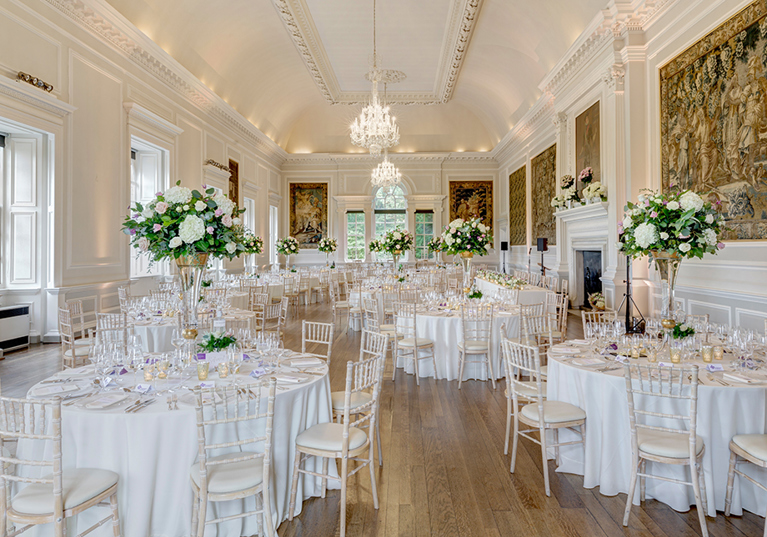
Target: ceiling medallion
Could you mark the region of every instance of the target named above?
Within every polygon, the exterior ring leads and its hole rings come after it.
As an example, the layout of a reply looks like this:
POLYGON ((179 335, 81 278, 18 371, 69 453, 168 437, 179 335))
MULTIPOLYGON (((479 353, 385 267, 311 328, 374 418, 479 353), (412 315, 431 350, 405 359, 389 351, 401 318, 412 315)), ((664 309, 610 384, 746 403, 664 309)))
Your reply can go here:
POLYGON ((352 143, 357 146, 368 149, 372 156, 377 157, 381 156, 381 151, 397 145, 400 137, 395 117, 390 114, 389 106, 384 102, 380 101, 378 93, 378 82, 385 84, 399 82, 405 79, 406 75, 400 71, 379 69, 376 45, 376 1, 373 0, 373 45, 372 68, 364 77, 372 83, 371 97, 368 105, 364 107, 360 115, 352 124, 350 134, 352 143))
POLYGON ((401 181, 401 174, 388 159, 388 153, 386 153, 384 159, 372 172, 371 181, 373 186, 387 189, 396 185, 401 181))

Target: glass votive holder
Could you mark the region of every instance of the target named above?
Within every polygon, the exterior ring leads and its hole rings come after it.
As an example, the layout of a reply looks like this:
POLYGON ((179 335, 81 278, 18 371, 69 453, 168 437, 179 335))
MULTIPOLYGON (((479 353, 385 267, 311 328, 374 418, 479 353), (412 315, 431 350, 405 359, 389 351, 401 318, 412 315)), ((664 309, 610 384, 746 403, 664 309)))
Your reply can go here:
POLYGON ((160 379, 166 379, 168 376, 168 371, 170 366, 170 362, 167 355, 163 355, 162 359, 157 363, 158 372, 157 377, 160 379))
POLYGON ((631 358, 636 359, 640 358, 641 351, 641 347, 638 345, 633 345, 631 349, 631 358))
POLYGON ((672 345, 669 350, 670 354, 670 362, 676 364, 681 362, 682 354, 682 346, 672 345))
POLYGON ((227 363, 223 362, 218 364, 217 369, 218 374, 219 378, 225 378, 228 376, 229 372, 229 368, 227 363))
POLYGON ((652 348, 647 348, 646 353, 648 362, 652 363, 656 363, 657 361, 658 356, 658 352, 656 349, 652 348))
POLYGON ((710 345, 704 343, 701 347, 700 351, 703 362, 707 363, 711 363, 713 359, 714 355, 714 348, 710 345))
POLYGON ((143 373, 144 381, 149 382, 153 381, 153 375, 155 367, 155 364, 150 362, 151 363, 146 363, 143 369, 143 373))
POLYGON ((713 356, 715 360, 723 360, 724 350, 723 346, 719 345, 713 347, 713 356))
POLYGON ((206 361, 199 361, 197 364, 197 370, 198 380, 202 381, 207 380, 209 371, 209 363, 206 361))

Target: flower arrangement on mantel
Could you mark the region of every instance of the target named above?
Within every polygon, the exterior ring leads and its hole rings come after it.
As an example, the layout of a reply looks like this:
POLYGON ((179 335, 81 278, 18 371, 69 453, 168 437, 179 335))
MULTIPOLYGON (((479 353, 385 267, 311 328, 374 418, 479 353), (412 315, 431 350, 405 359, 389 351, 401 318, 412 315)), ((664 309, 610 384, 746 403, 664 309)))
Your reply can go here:
POLYGON ((466 251, 481 256, 487 255, 487 251, 491 248, 493 237, 489 228, 483 224, 479 218, 468 220, 464 220, 459 218, 452 221, 445 227, 441 236, 443 244, 443 251, 450 255, 456 255, 466 251))
POLYGON ((607 188, 601 182, 597 181, 587 185, 582 192, 584 199, 593 202, 599 202, 607 200, 607 188))
POLYGON ((293 255, 299 253, 299 244, 297 239, 291 236, 289 236, 281 239, 276 242, 276 249, 278 253, 287 256, 293 255))
POLYGON ((526 283, 522 280, 514 277, 510 275, 487 270, 478 270, 475 277, 497 285, 513 289, 522 289, 526 283))
POLYGON ((153 262, 205 253, 216 258, 233 259, 242 254, 252 253, 254 246, 248 245, 262 240, 248 232, 242 224, 240 216, 245 210, 240 208, 223 194, 217 194, 214 189, 203 185, 204 193, 181 186, 179 180, 176 185, 163 192, 158 192, 153 200, 145 204, 135 203, 123 224, 122 231, 131 237, 131 245, 150 256, 153 262))
POLYGON ((700 195, 688 190, 682 191, 674 190, 658 193, 648 190, 638 196, 638 203, 627 202, 624 218, 618 225, 619 241, 617 245, 619 250, 625 254, 636 258, 648 255, 655 251, 663 251, 681 258, 703 257, 706 253, 715 254, 725 246, 717 239, 722 230, 722 218, 718 211, 718 201, 713 204, 704 200, 700 195))
POLYGON ((337 240, 333 238, 323 237, 318 243, 318 251, 323 253, 330 254, 334 253, 337 250, 338 246, 337 240))
POLYGON ((592 183, 593 179, 593 170, 590 166, 580 172, 578 179, 584 187, 579 196, 576 179, 570 175, 566 175, 562 177, 561 182, 560 194, 552 198, 551 202, 551 206, 557 210, 572 208, 573 205, 577 206, 582 203, 588 204, 594 202, 597 197, 602 201, 607 201, 607 187, 598 181, 592 183))
POLYGON ((382 251, 392 254, 396 251, 404 252, 404 251, 412 249, 414 243, 413 236, 409 231, 398 228, 390 231, 381 239, 380 246, 382 251))

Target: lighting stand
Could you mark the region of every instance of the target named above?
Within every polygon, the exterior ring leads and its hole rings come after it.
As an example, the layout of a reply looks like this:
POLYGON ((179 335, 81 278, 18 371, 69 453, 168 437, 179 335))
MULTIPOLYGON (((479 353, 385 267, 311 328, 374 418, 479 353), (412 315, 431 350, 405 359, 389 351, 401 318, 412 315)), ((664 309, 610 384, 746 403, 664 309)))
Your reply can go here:
POLYGON ((621 303, 617 310, 618 312, 626 304, 625 318, 626 334, 639 334, 644 333, 645 324, 645 320, 641 312, 635 302, 632 296, 632 285, 631 260, 630 256, 626 256, 627 274, 627 279, 623 281, 626 285, 626 290, 621 303), (632 307, 636 309, 639 316, 639 320, 633 317, 632 307))

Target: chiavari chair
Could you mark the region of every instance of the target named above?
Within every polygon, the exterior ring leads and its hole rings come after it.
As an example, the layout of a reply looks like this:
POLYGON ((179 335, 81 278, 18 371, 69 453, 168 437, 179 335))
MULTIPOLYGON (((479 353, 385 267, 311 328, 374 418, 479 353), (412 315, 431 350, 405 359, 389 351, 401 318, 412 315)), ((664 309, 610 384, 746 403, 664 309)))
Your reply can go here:
POLYGON ((461 310, 461 338, 458 343, 459 355, 459 375, 458 379, 459 389, 461 388, 466 363, 475 363, 486 364, 488 374, 494 390, 496 388, 495 375, 493 368, 491 356, 491 339, 494 315, 492 305, 462 305, 461 310), (483 360, 470 360, 468 356, 484 356, 483 360))
POLYGON ((600 324, 608 322, 615 322, 617 319, 617 311, 608 310, 604 311, 582 311, 581 314, 584 338, 588 332, 586 327, 589 325, 600 324))
POLYGON ((287 276, 283 280, 283 297, 287 297, 289 299, 289 303, 293 308, 295 316, 298 316, 299 294, 299 289, 297 284, 295 278, 287 276))
POLYGON ((333 315, 333 324, 335 325, 337 321, 338 312, 345 312, 347 319, 347 333, 350 327, 349 319, 350 315, 351 305, 347 297, 341 294, 341 284, 336 281, 331 281, 331 307, 333 315))
POLYGON ((130 288, 122 286, 118 288, 118 295, 119 305, 121 313, 127 314, 131 297, 130 288))
MULTIPOLYGON (((730 516, 735 476, 736 475, 767 492, 767 487, 737 468, 737 464, 748 463, 758 467, 767 469, 767 434, 745 434, 734 436, 729 444, 730 456, 725 502, 725 516, 730 516)), ((767 521, 764 526, 763 537, 767 537, 767 521)))
POLYGON ((84 320, 84 313, 82 301, 78 299, 66 301, 66 306, 70 313, 70 315, 73 325, 74 334, 77 339, 75 339, 75 345, 84 346, 90 346, 92 343, 87 334, 86 324, 84 320), (78 334, 81 337, 77 338, 78 334))
POLYGON ((266 405, 260 387, 253 389, 246 387, 235 389, 231 387, 195 388, 198 441, 198 460, 190 469, 190 479, 194 497, 192 521, 192 530, 197 537, 203 537, 206 526, 241 518, 258 516, 258 533, 271 537, 276 535, 273 525, 270 494, 276 379, 269 380, 266 405), (229 516, 206 520, 208 502, 222 502, 240 499, 256 495, 256 510, 229 516), (220 431, 226 431, 236 426, 238 433, 236 442, 215 442, 221 435, 220 431), (262 430, 263 434, 255 433, 262 430))
POLYGON ((59 308, 58 317, 58 327, 62 350, 62 369, 75 368, 84 365, 90 352, 90 347, 78 345, 76 343, 74 325, 72 321, 70 310, 67 308, 59 308))
POLYGON ((393 371, 392 380, 396 377, 397 361, 401 357, 407 360, 412 358, 414 365, 414 372, 417 385, 420 385, 418 364, 419 360, 431 359, 433 363, 435 378, 438 378, 433 342, 426 338, 417 338, 417 307, 415 303, 395 302, 394 311, 396 336, 394 342, 395 346, 393 362, 393 371), (425 353, 426 357, 419 354, 425 353))
POLYGON ((318 322, 302 321, 302 354, 306 354, 323 359, 329 366, 331 358, 334 335, 334 324, 324 323, 318 322), (307 351, 307 344, 325 346, 325 353, 311 352, 307 351))

